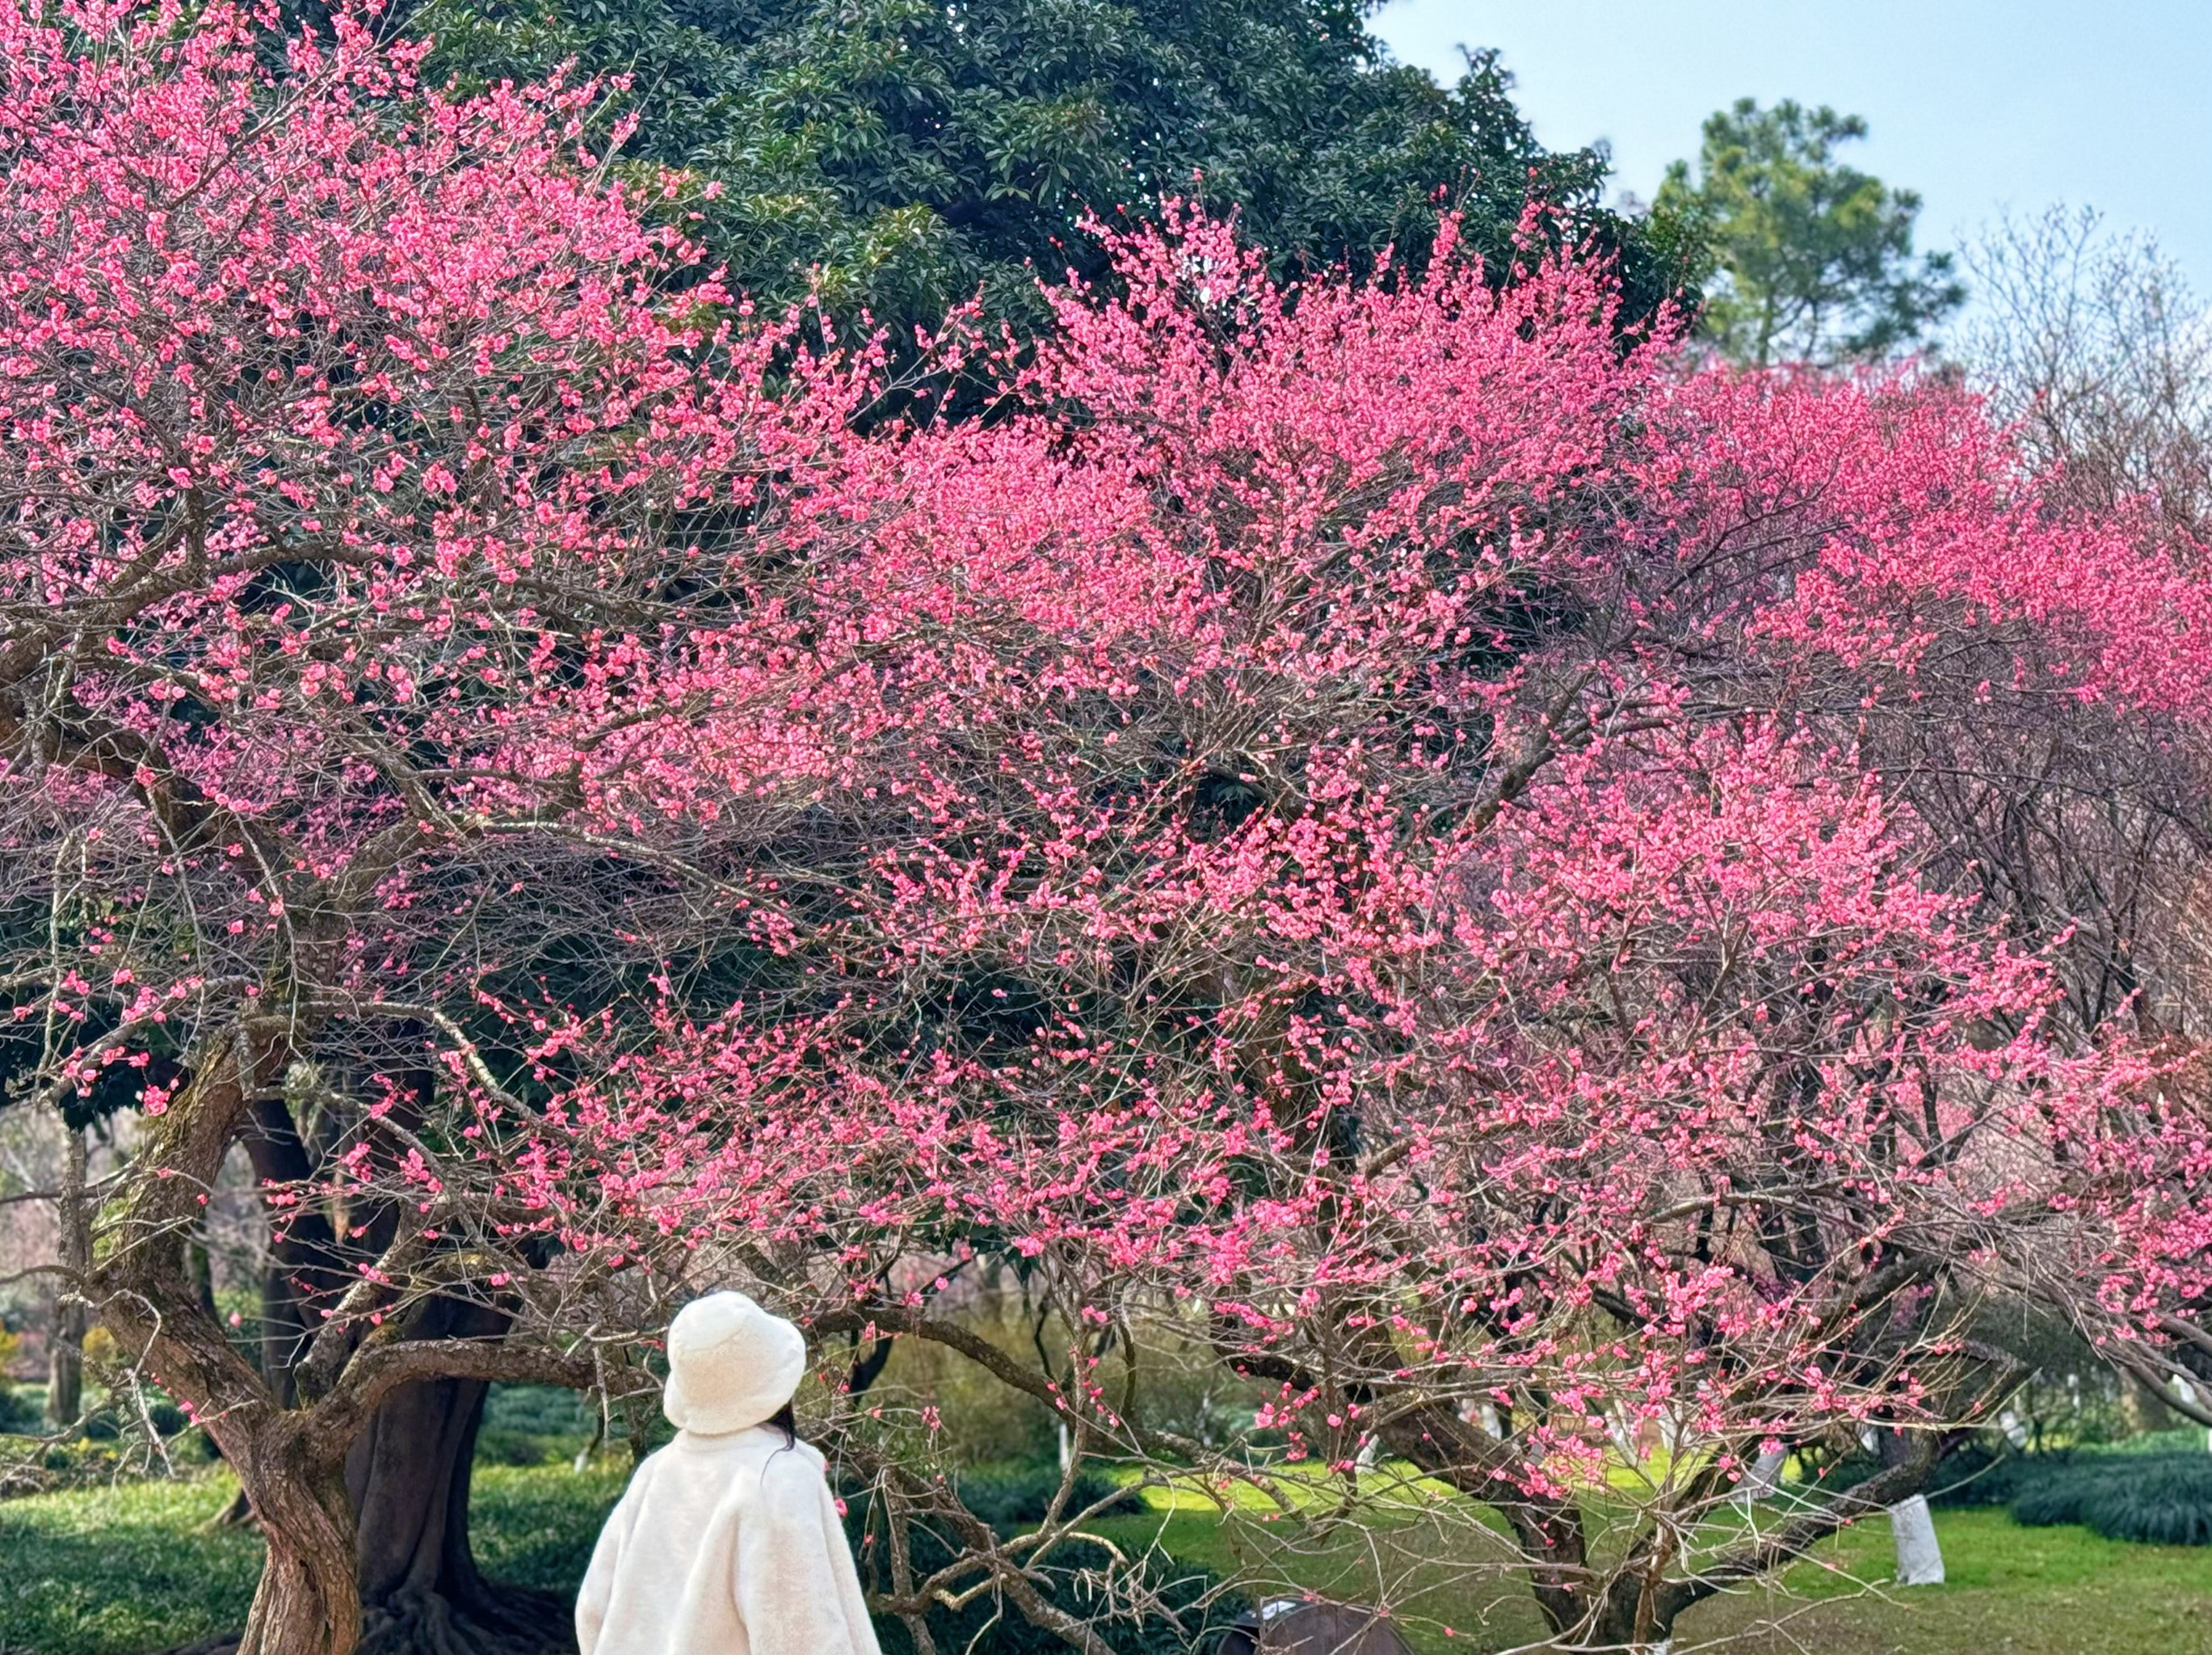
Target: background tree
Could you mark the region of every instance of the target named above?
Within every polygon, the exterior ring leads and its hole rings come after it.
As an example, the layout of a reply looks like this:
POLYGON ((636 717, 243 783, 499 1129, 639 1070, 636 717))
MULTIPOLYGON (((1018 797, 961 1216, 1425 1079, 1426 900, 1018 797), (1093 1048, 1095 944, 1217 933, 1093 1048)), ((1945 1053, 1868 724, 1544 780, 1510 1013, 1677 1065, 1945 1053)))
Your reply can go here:
POLYGON ((1366 262, 1389 243, 1415 258, 1432 232, 1440 195, 1462 214, 1471 241, 1505 266, 1525 202, 1540 199, 1563 214, 1559 233, 1620 253, 1632 311, 1648 312, 1672 289, 1676 275, 1639 230, 1600 206, 1604 161, 1595 152, 1547 153, 1510 100, 1510 79, 1491 53, 1475 55, 1455 88, 1389 59, 1353 0, 1132 0, 1109 6, 1066 0, 754 0, 705 7, 661 1, 463 0, 422 14, 440 41, 434 65, 477 81, 539 76, 572 58, 586 72, 629 75, 639 124, 624 152, 720 186, 715 198, 687 198, 732 284, 777 306, 818 284, 830 313, 849 319, 866 310, 900 342, 981 289, 988 312, 1034 327, 1046 318, 1036 280, 1103 271, 1095 243, 1077 228, 1086 213, 1149 217, 1164 195, 1201 198, 1218 211, 1237 209, 1247 234, 1274 254, 1278 271, 1366 262))
POLYGON ((2002 418, 2016 422, 2031 454, 2051 475, 2052 492, 2071 508, 2105 513, 2151 511, 2166 529, 2202 538, 2212 517, 2212 314, 2171 258, 2147 236, 2113 232, 2094 210, 2056 207, 2032 218, 2002 218, 1968 247, 1964 258, 1982 302, 1958 342, 1958 356, 2002 418))
POLYGON ((1717 283, 1708 296, 1701 329, 1723 355, 1756 365, 1879 359, 1926 341, 1930 329, 1964 301, 1948 254, 1913 255, 1912 237, 1920 198, 1838 161, 1838 148, 1867 135, 1864 119, 1785 100, 1767 110, 1747 98, 1706 119, 1695 179, 1687 161, 1671 165, 1655 203, 1653 217, 1677 243, 1697 250, 1689 262, 1692 274, 1717 283))
MULTIPOLYGON (((2205 858, 2212 849, 2212 760, 2199 729, 2130 703, 2056 704, 1973 672, 1977 693, 1954 697, 1948 720, 1916 733, 1898 771, 1917 808, 1948 843, 1961 874, 2012 934, 2050 952, 2065 991, 2057 1009, 2086 1039, 2103 1038, 2114 1025, 2164 1038, 2201 1040, 2208 1027, 2205 858)), ((2094 212, 2055 208, 2029 219, 2005 218, 1968 246, 1965 259, 1982 301, 1956 343, 1959 363, 2036 467, 2045 509, 2124 533, 2200 568, 2212 494, 2212 350, 2203 303, 2152 240, 2112 233, 2094 212)), ((2185 1342, 2164 1354, 2124 1342, 2092 1352, 2077 1344, 2061 1366, 2078 1369, 2101 1357, 2118 1374, 2122 1398, 2212 1423, 2212 1345, 2185 1342)))

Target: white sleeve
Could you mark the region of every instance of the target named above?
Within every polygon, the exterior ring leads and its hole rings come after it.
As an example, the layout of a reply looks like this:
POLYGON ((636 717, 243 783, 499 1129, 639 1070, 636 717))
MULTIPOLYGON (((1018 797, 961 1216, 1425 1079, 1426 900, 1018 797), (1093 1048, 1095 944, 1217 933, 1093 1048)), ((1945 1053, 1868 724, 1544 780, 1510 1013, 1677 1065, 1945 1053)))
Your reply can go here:
POLYGON ((641 1490, 651 1476, 651 1462, 641 1466, 601 1530, 576 1598, 575 1623, 579 1655, 593 1655, 604 1625, 624 1546, 635 1520, 641 1490))
POLYGON ((858 1602, 857 1577, 821 1472, 810 1457, 797 1449, 774 1455, 763 1472, 757 1496, 742 1512, 735 1567, 734 1594, 753 1655, 878 1655, 878 1644, 863 1613, 857 1627, 851 1623, 849 1606, 858 1602))

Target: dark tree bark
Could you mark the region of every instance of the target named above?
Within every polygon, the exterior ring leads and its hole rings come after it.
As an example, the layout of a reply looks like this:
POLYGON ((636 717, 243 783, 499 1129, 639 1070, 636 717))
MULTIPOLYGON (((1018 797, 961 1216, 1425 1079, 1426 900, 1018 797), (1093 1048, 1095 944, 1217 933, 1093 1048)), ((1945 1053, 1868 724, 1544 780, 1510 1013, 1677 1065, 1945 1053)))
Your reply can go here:
MULTIPOLYGON (((474 1448, 489 1387, 480 1380, 447 1378, 408 1384, 388 1398, 353 1445, 346 1466, 347 1486, 357 1515, 359 1574, 363 1610, 363 1637, 356 1655, 562 1655, 575 1649, 570 1606, 556 1596, 489 1582, 477 1568, 469 1539, 468 1511, 474 1448)), ((506 1317, 489 1307, 438 1299, 425 1311, 422 1337, 493 1337, 504 1329, 506 1317)))
MULTIPOLYGON (((292 1512, 288 1527, 296 1534, 303 1522, 315 1540, 350 1529, 362 1634, 351 1655, 574 1655, 572 1607, 559 1596, 489 1582, 477 1567, 469 1537, 468 1512, 474 1449, 489 1386, 481 1379, 441 1378, 405 1384, 386 1397, 354 1441, 344 1463, 340 1508, 350 1522, 316 1523, 313 1513, 292 1512)), ((419 1331, 422 1337, 476 1337, 498 1334, 506 1321, 495 1309, 440 1299, 425 1312, 419 1331)), ((290 1545, 281 1558, 275 1546, 278 1523, 260 1525, 272 1541, 270 1567, 289 1572, 264 1597, 319 1609, 323 1591, 307 1584, 308 1570, 290 1545)), ((236 1633, 191 1646, 174 1655, 234 1655, 243 1647, 275 1652, 289 1645, 263 1640, 243 1644, 236 1633)), ((318 1556, 325 1585, 330 1559, 318 1556)))
MULTIPOLYGON (((489 1386, 481 1379, 441 1378, 406 1384, 386 1398, 346 1451, 343 1490, 351 1518, 362 1634, 353 1655, 574 1655, 571 1606, 554 1595, 486 1580, 476 1564, 469 1537, 469 1502, 474 1450, 489 1386)), ((294 1213, 273 1250, 264 1280, 261 1367, 270 1390, 283 1405, 299 1402, 296 1374, 324 1306, 335 1302, 350 1281, 349 1259, 373 1256, 391 1238, 391 1214, 374 1213, 355 1245, 336 1234, 325 1214, 311 1206, 294 1213)), ((297 1184, 313 1177, 315 1161, 281 1098, 266 1094, 255 1100, 244 1140, 258 1178, 269 1184, 297 1184)), ((435 1297, 415 1314, 410 1339, 497 1339, 509 1318, 495 1307, 435 1297)), ((235 1635, 191 1646, 191 1655, 227 1655, 240 1646, 235 1635)))

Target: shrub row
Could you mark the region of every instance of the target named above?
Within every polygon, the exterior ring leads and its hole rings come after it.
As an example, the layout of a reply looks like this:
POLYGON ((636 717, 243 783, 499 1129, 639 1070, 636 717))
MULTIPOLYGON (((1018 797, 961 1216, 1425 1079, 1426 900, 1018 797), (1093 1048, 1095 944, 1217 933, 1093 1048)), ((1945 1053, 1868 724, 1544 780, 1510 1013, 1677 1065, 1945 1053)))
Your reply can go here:
MULTIPOLYGON (((1945 1458, 1927 1491, 1931 1505, 1955 1507, 2004 1507, 2016 1521, 2029 1527, 2079 1524, 2107 1538, 2156 1544, 2212 1546, 2212 1451, 2152 1442, 2146 1448, 2019 1453, 1988 1441, 1972 1441, 1945 1458)), ((1832 1495, 1863 1479, 1874 1467, 1854 1460, 1836 1467, 1820 1480, 1822 1490, 1832 1495)))
POLYGON ((2212 1453, 2083 1457, 2065 1464, 2042 1468, 2040 1474, 2024 1479, 2008 1506, 2015 1521, 2032 1527, 2077 1523, 2107 1538, 2169 1545, 2212 1545, 2212 1453))

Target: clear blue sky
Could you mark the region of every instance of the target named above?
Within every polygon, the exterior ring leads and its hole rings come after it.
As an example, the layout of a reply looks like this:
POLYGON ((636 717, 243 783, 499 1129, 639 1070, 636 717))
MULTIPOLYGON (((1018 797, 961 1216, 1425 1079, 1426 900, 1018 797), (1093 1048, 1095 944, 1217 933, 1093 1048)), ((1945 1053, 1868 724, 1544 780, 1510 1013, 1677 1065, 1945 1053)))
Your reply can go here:
POLYGON ((1552 149, 1610 140, 1619 186, 1649 199, 1669 160, 1694 155, 1704 116, 1741 96, 1827 104, 1868 119, 1872 137, 1846 153, 1854 164, 1923 195, 1920 246, 1952 246, 2006 204, 2031 212, 2057 200, 2101 208, 2113 225, 2151 229, 2204 295, 2212 295, 2212 0, 1390 0, 1370 25, 1401 59, 1455 78, 1460 44, 1499 47, 1540 141, 1552 149))

